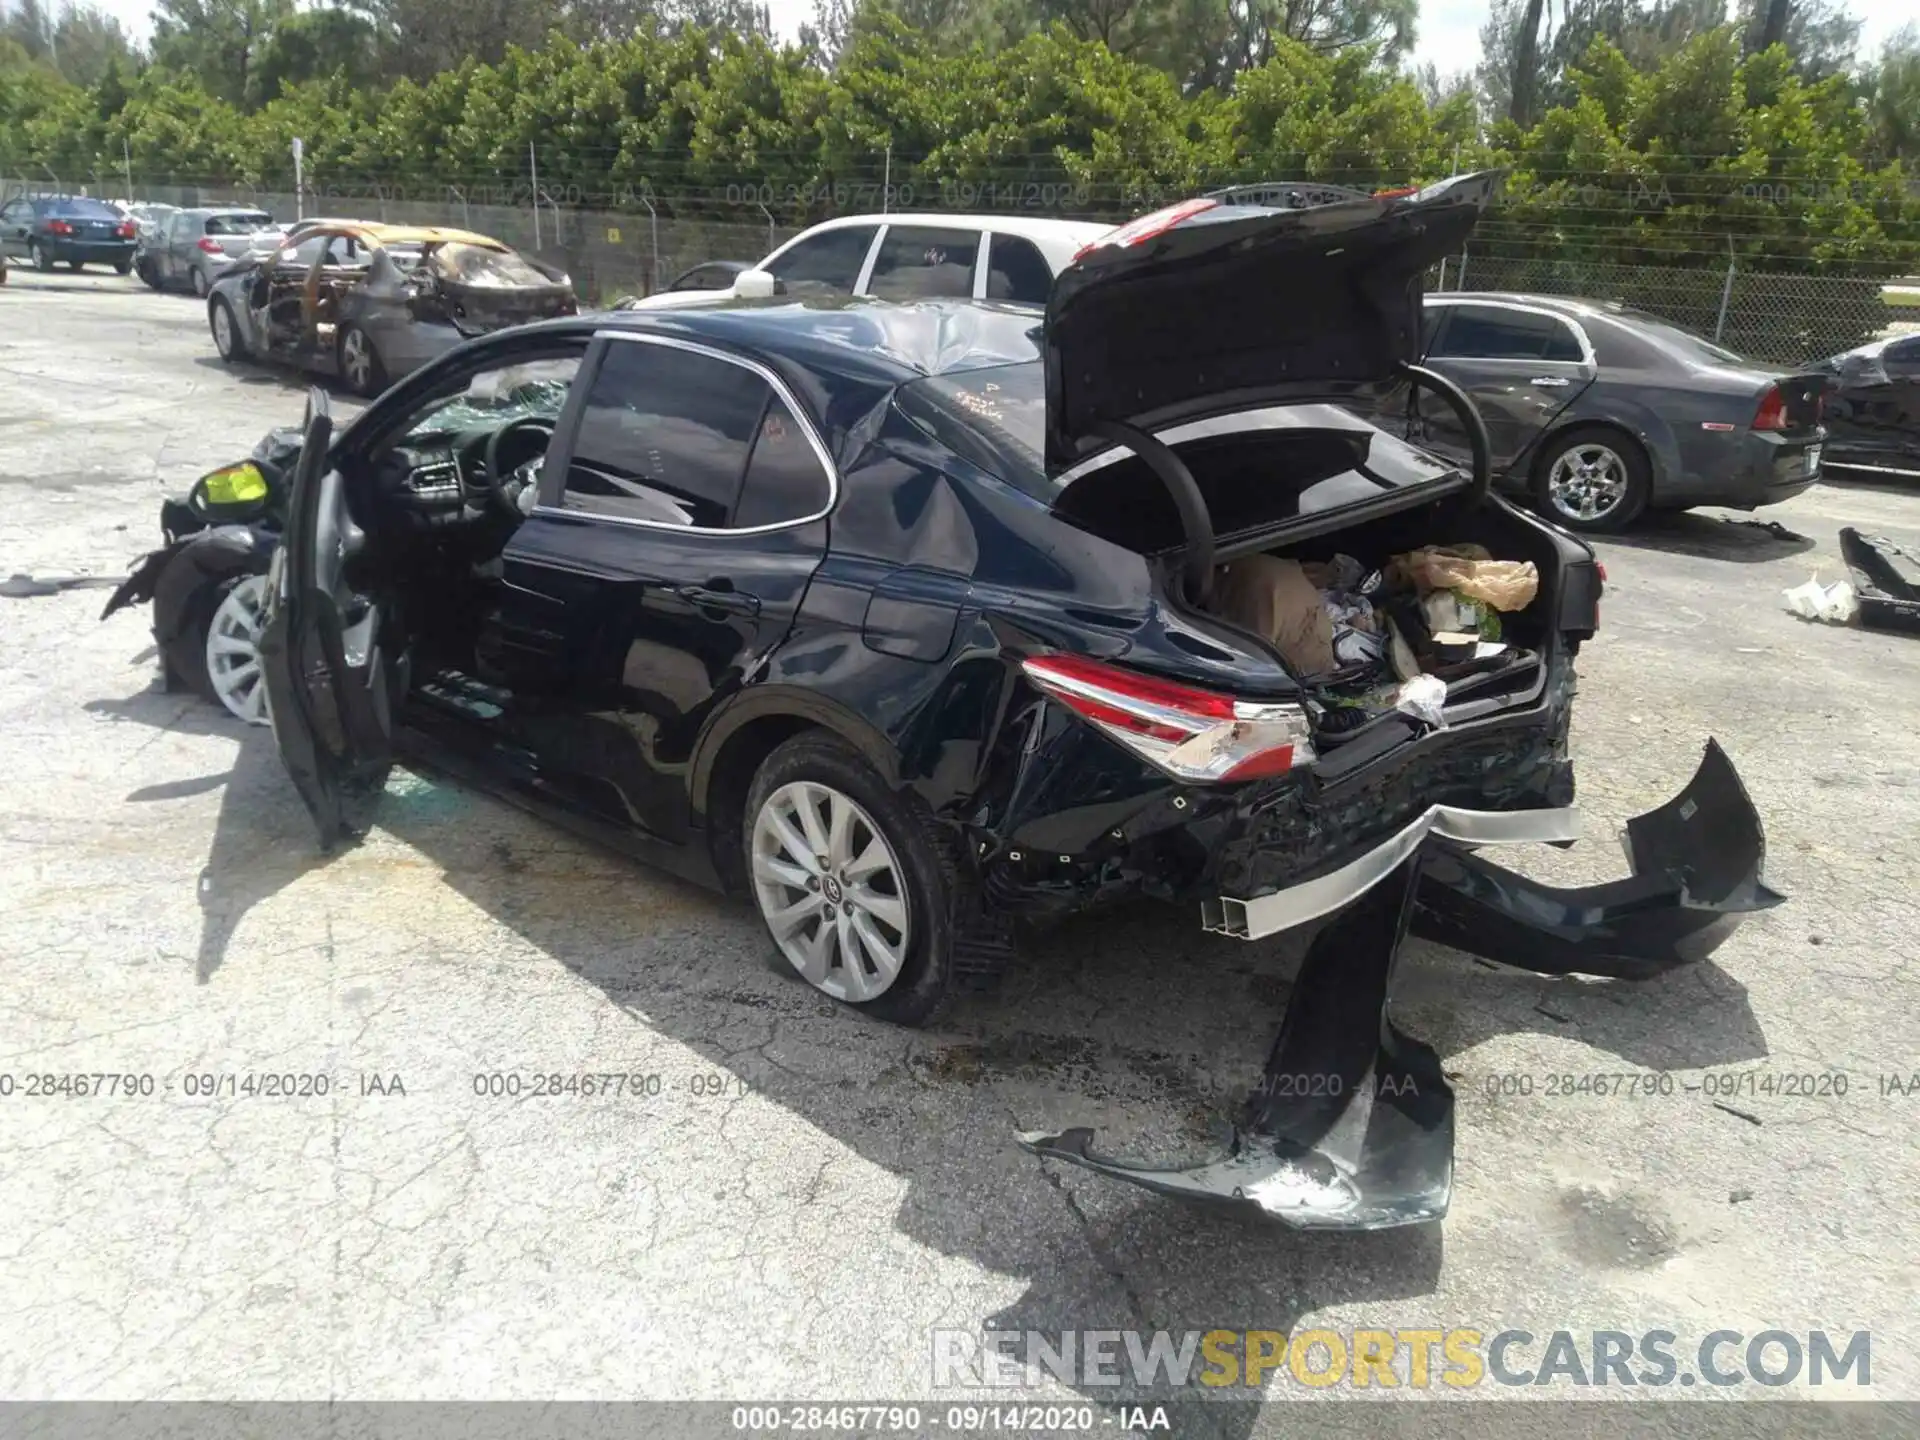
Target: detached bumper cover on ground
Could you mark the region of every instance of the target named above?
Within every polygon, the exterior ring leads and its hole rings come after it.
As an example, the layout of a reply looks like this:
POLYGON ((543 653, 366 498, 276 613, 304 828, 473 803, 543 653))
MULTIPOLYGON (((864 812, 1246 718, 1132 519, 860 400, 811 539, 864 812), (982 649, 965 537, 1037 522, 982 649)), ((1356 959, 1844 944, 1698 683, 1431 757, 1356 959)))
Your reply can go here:
POLYGON ((1441 829, 1431 829, 1324 926, 1309 948, 1265 1071, 1246 1102, 1227 1153, 1199 1165, 1160 1167, 1113 1160, 1095 1153, 1090 1129, 1021 1135, 1025 1148, 1166 1194, 1244 1207, 1301 1229, 1375 1229, 1439 1219, 1447 1212, 1452 1182, 1453 1096, 1435 1051, 1393 1025, 1389 998, 1401 942, 1410 931, 1504 964, 1545 973, 1640 979, 1707 958, 1751 914, 1785 898, 1763 884, 1764 835, 1759 817, 1725 752, 1712 740, 1689 786, 1667 804, 1629 822, 1625 840, 1633 873, 1624 880, 1568 890, 1542 885, 1489 862, 1441 829))

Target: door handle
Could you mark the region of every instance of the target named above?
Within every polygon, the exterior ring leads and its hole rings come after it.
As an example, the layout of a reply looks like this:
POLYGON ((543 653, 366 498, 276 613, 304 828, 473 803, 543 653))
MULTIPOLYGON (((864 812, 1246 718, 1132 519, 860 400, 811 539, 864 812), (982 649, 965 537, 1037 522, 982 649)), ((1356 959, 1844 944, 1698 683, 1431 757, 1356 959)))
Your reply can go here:
POLYGON ((1570 384, 1569 380, 1563 377, 1548 376, 1532 377, 1530 383, 1537 386, 1560 388, 1566 387, 1570 384))
POLYGON ((758 596, 735 590, 729 581, 705 585, 684 585, 674 588, 671 593, 678 599, 697 609, 755 616, 760 612, 761 602, 758 596))

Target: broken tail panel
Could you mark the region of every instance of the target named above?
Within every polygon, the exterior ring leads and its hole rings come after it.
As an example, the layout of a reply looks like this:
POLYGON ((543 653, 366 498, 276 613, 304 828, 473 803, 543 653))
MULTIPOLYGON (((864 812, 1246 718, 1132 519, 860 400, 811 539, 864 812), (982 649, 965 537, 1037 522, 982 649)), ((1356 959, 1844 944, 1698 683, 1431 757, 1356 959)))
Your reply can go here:
POLYGON ((1248 1097, 1226 1154, 1189 1167, 1158 1167, 1107 1158, 1094 1151, 1092 1130, 1022 1135, 1023 1147, 1163 1194, 1242 1208, 1300 1229, 1380 1229, 1440 1219, 1446 1212, 1452 1184, 1453 1097, 1434 1050, 1396 1029, 1388 1015, 1388 998, 1399 947, 1411 918, 1421 861, 1417 852, 1328 923, 1312 942, 1293 990, 1286 1016, 1260 1080, 1248 1097))
POLYGON ((1760 879, 1765 847, 1760 818, 1725 751, 1711 739, 1696 775, 1674 800, 1627 823, 1626 848, 1633 873, 1626 879, 1588 887, 1558 888, 1527 879, 1445 839, 1430 839, 1413 922, 1413 933, 1496 962, 1542 973, 1642 979, 1707 958, 1753 913, 1779 904, 1784 898, 1760 879))

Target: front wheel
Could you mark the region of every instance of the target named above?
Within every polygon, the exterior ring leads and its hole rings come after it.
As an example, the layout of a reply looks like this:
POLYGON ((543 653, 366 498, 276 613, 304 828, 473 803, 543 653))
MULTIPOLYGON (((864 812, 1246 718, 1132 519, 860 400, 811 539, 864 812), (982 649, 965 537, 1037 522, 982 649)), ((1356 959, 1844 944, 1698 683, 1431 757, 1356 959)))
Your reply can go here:
POLYGON ((338 359, 339 372, 353 393, 368 398, 377 397, 385 387, 386 379, 384 368, 370 337, 359 326, 349 326, 340 334, 338 359))
POLYGON ((190 282, 193 293, 196 297, 204 299, 209 294, 210 285, 206 274, 202 268, 196 265, 191 270, 190 282))
POLYGON ((135 269, 139 277, 149 288, 159 292, 163 287, 153 263, 151 257, 144 257, 135 263, 135 269))
POLYGON ((68 261, 69 269, 75 273, 79 273, 83 270, 85 262, 78 260, 68 261))
POLYGON ((236 317, 224 295, 213 298, 209 308, 209 323, 218 352, 224 361, 232 363, 246 359, 249 351, 240 336, 236 317))
POLYGON ((241 574, 211 584, 195 597, 187 641, 177 652, 181 679, 199 694, 248 724, 268 724, 266 691, 261 677, 259 647, 268 593, 266 574, 241 574))
POLYGON ((1535 470, 1534 499, 1548 517, 1574 531, 1611 532, 1625 529, 1642 513, 1648 502, 1651 484, 1649 463, 1640 447, 1617 432, 1599 426, 1574 430, 1554 440, 1540 458, 1535 470))
POLYGON ((55 263, 51 255, 39 243, 30 243, 29 252, 30 258, 35 269, 40 272, 45 273, 51 272, 55 267, 55 263))
POLYGON ((791 739, 773 752, 756 775, 746 806, 743 840, 749 885, 778 955, 775 964, 859 1011, 900 1025, 926 1024, 951 987, 954 878, 937 848, 928 819, 916 815, 911 799, 894 791, 856 752, 835 737, 811 732, 791 739))
POLYGON ((126 261, 118 261, 114 263, 115 272, 122 277, 126 276, 131 273, 132 268, 132 262, 128 260, 126 261))

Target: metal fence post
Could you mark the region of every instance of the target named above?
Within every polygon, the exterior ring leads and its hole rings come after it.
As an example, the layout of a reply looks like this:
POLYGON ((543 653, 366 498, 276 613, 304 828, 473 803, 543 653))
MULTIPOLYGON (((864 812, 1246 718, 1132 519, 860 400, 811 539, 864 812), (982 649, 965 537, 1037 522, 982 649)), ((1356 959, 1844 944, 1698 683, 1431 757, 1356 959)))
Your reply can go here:
POLYGON ((1468 261, 1468 251, 1463 247, 1456 279, 1455 290, 1464 290, 1466 285, 1466 277, 1468 261))
POLYGON ((1722 340, 1734 281, 1736 265, 1731 235, 1728 238, 1729 260, 1713 339, 1718 343, 1722 340))
POLYGON ((1440 262, 1438 278, 1436 288, 1436 292, 1444 292, 1446 288, 1447 262, 1448 257, 1443 256, 1440 262))

